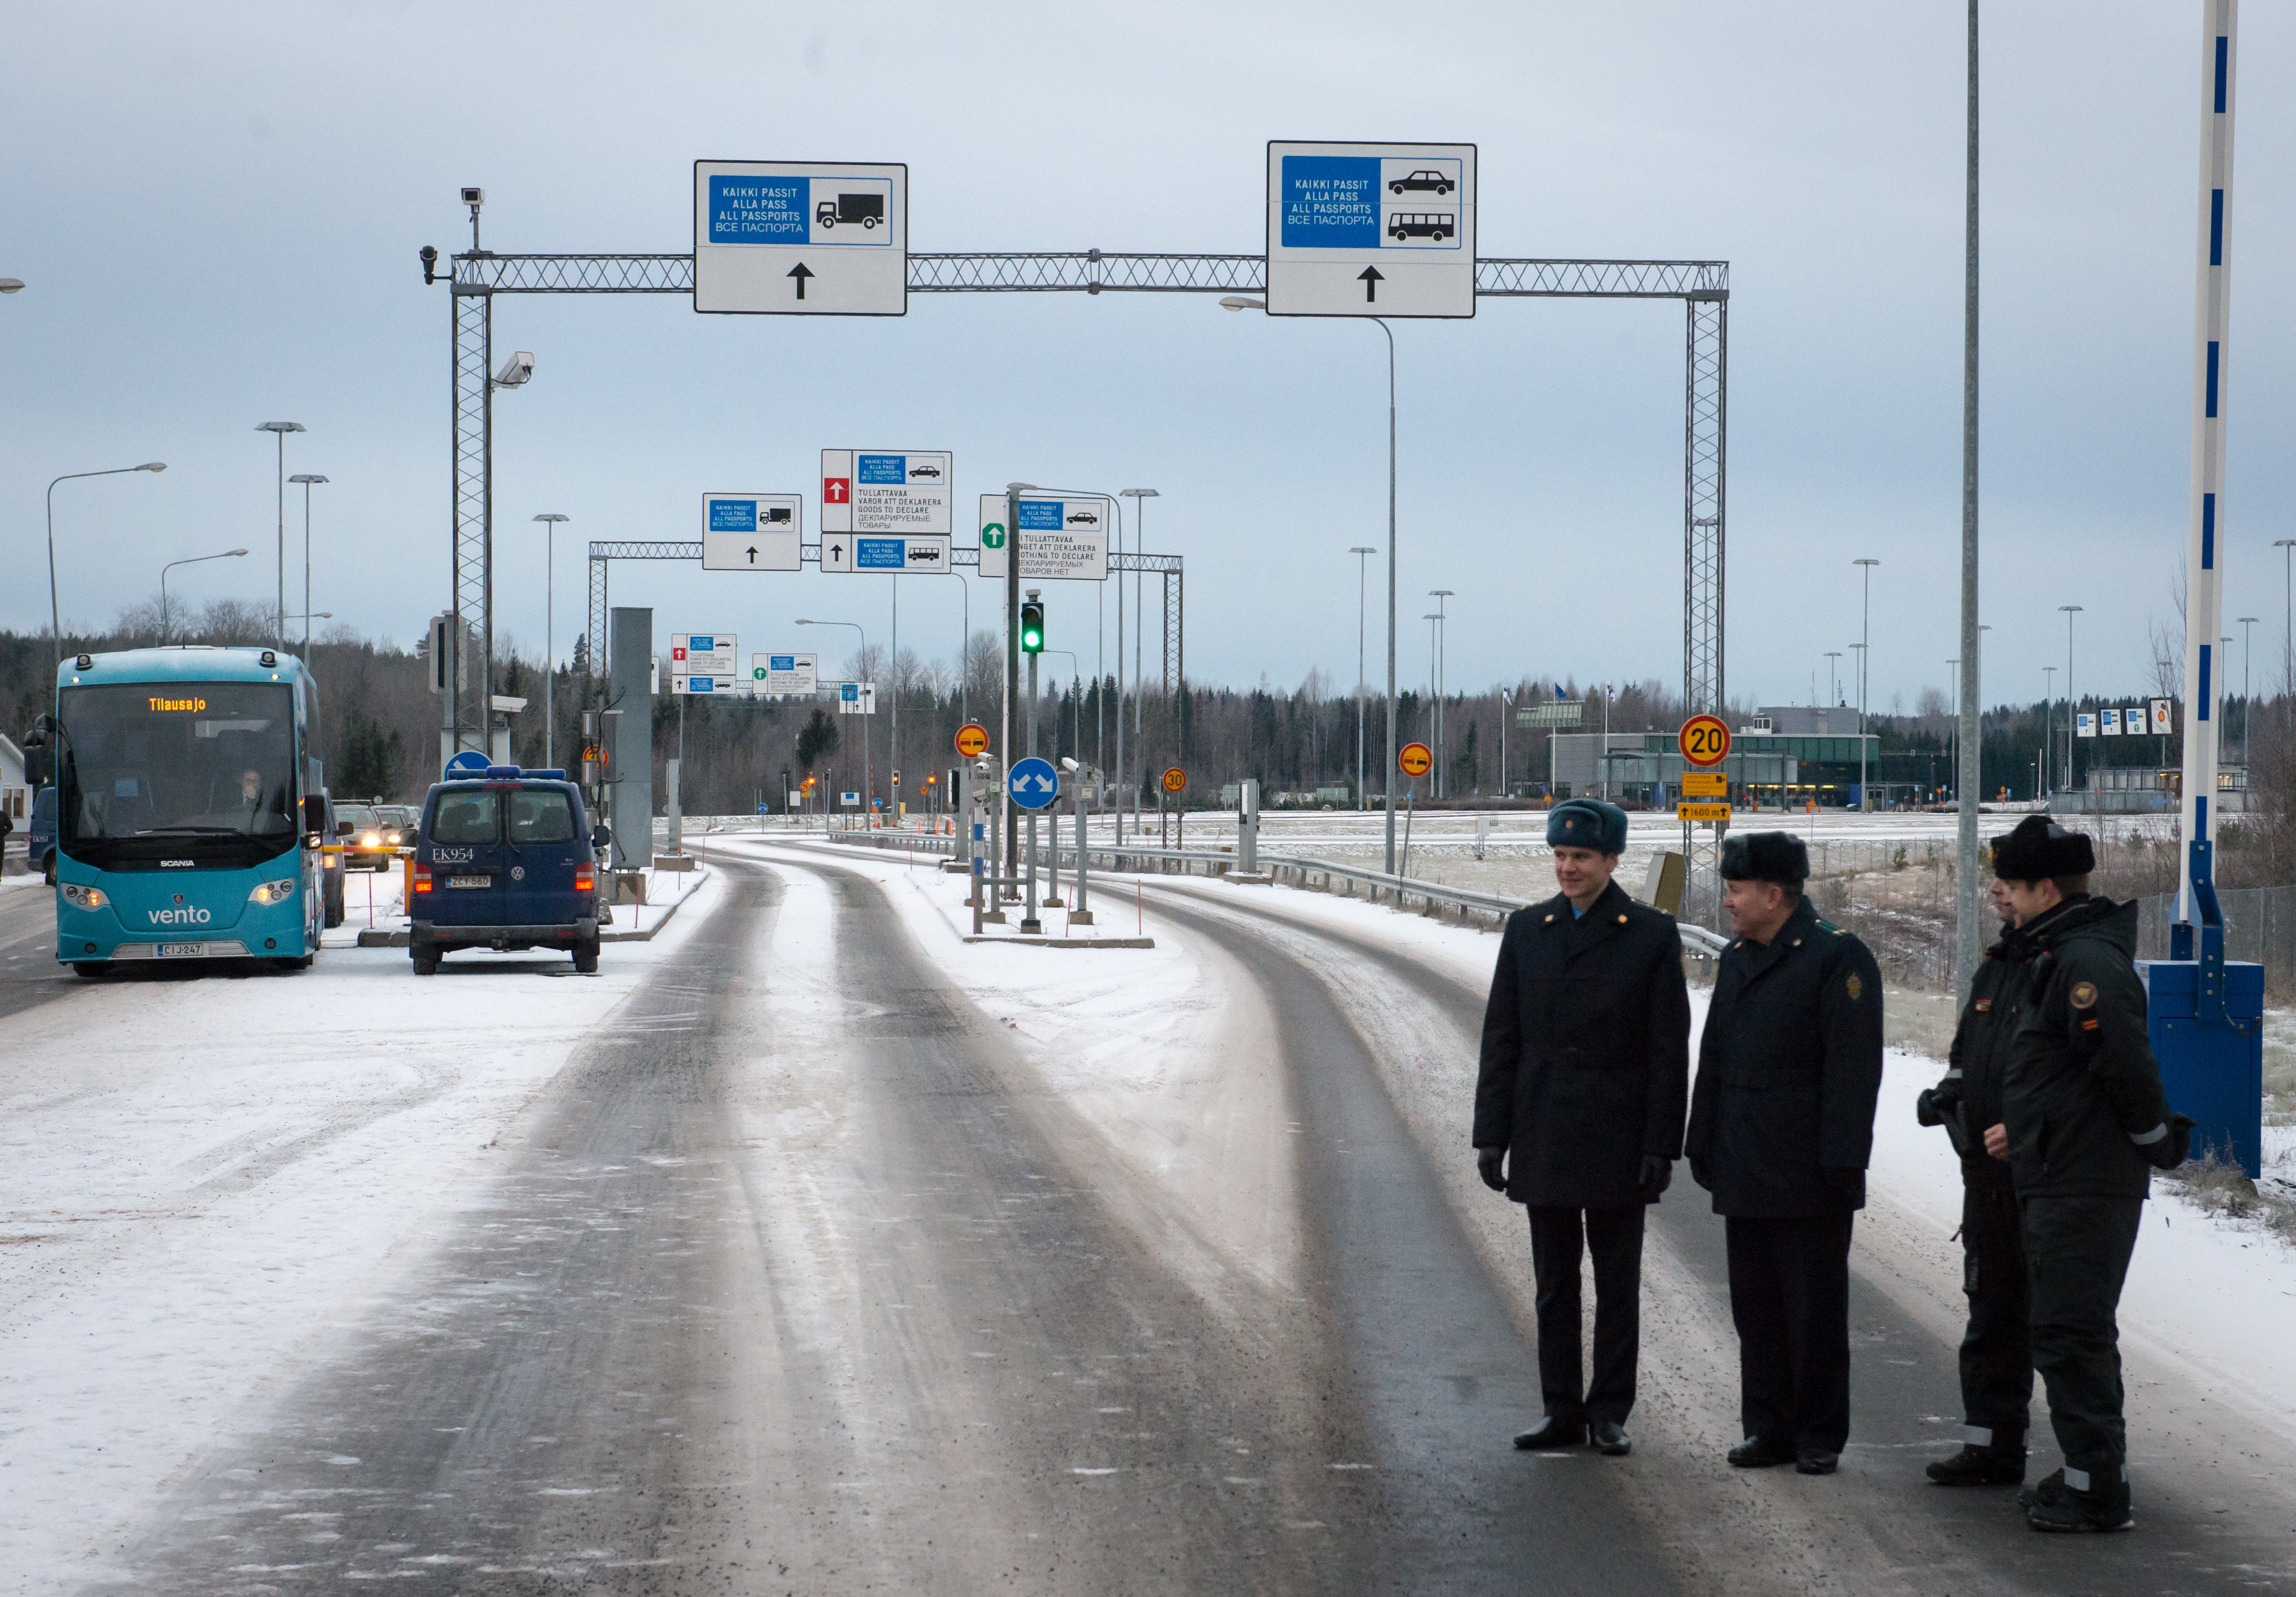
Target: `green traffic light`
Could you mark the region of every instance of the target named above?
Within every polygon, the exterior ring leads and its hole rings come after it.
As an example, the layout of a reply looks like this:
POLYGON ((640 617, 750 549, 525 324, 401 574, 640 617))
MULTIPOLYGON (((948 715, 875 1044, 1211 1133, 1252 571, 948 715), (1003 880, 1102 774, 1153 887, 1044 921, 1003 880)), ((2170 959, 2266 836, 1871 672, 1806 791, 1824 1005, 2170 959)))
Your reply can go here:
POLYGON ((1044 606, 1040 602, 1032 601, 1022 603, 1021 613, 1021 645, 1023 651, 1030 653, 1041 652, 1044 647, 1045 628, 1044 606))

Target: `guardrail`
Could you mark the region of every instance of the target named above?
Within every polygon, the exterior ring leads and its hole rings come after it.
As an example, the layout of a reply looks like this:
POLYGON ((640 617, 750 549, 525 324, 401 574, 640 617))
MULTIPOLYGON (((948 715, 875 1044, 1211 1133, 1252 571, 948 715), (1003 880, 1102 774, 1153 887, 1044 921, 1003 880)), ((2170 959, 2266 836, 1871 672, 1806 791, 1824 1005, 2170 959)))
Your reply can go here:
MULTIPOLYGON (((1351 897, 1359 883, 1368 901, 1378 902, 1383 895, 1399 909, 1407 901, 1417 899, 1430 913, 1439 906, 1503 919, 1533 901, 1479 892, 1319 859, 1261 852, 1258 859, 1264 873, 1279 883, 1288 876, 1299 889, 1333 891, 1335 882, 1346 882, 1351 897)), ((1142 873, 1138 864, 1128 868, 1127 860, 1154 864, 1159 874, 1176 864, 1183 873, 1225 877, 1239 864, 1234 854, 1142 845, 1095 845, 1086 850, 1095 869, 1124 873, 1142 873)), ((839 842, 956 856, 956 839, 925 835, 878 832, 836 838, 839 842)), ((1717 958, 1729 940, 1703 927, 1678 921, 1677 929, 1687 952, 1698 957, 1717 958)), ((1072 868, 1076 850, 1068 847, 1053 852, 1056 862, 1072 868)))

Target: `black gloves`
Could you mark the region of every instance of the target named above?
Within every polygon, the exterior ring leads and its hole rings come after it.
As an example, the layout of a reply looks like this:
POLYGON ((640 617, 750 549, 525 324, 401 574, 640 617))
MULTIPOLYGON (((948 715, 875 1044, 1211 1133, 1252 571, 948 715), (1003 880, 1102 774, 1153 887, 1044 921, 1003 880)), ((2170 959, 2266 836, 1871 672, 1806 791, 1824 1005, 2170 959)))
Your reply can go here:
POLYGON ((1638 1189, 1640 1199, 1646 1205, 1657 1202, 1670 1183, 1672 1161, 1665 1157, 1644 1154, 1641 1159, 1638 1189))
POLYGON ((1710 1162, 1693 1153, 1689 1158, 1691 1174, 1693 1180, 1700 1187, 1710 1192, 1713 1185, 1710 1162))
POLYGON ((1485 1184, 1493 1190, 1503 1192, 1507 1189, 1502 1168, 1505 1148, 1496 1145, 1479 1145, 1476 1149, 1479 1173, 1485 1184))
POLYGON ((1948 1081, 1921 1093, 1916 1101, 1916 1122, 1923 1126, 1936 1126, 1945 1125, 1957 1116, 1961 1104, 1960 1082, 1948 1081))
POLYGON ((2139 1143, 2140 1150, 2152 1166, 2161 1170, 2173 1170, 2184 1163, 2190 1151, 2191 1136, 2196 1122, 2184 1114, 2172 1113, 2165 1123, 2165 1132, 2148 1143, 2139 1143))
POLYGON ((1863 1206, 1866 1196, 1866 1173, 1863 1169, 1827 1167, 1821 1172, 1829 1193, 1836 1203, 1846 1208, 1857 1208, 1863 1206))

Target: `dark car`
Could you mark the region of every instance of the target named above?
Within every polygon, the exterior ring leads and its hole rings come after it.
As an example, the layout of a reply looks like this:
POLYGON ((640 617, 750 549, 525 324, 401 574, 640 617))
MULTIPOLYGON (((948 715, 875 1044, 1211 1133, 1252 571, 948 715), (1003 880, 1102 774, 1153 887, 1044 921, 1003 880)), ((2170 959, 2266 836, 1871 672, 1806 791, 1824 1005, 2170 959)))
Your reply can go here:
POLYGON ((908 474, 912 477, 922 477, 939 478, 942 473, 939 468, 927 464, 922 464, 911 469, 908 474))
POLYGON ((381 807, 344 801, 335 805, 336 839, 344 851, 341 856, 346 870, 386 871, 396 865, 401 829, 386 822, 381 807))
POLYGON ((1433 169, 1423 169, 1412 173, 1404 178, 1390 181, 1390 187, 1392 193, 1398 195, 1410 191, 1432 192, 1439 196, 1448 194, 1456 184, 1447 174, 1433 169))
POLYGON ((41 871, 48 886, 56 884, 56 791, 53 786, 41 788, 35 793, 26 824, 27 869, 41 871))
MULTIPOLYGON (((342 925, 347 918, 345 888, 347 855, 331 851, 319 853, 322 883, 322 928, 332 929, 342 925)), ((342 808, 335 805, 330 796, 320 796, 322 831, 308 840, 316 847, 336 839, 340 832, 342 808)))
POLYGON ((539 946, 566 949, 579 973, 595 972, 600 952, 595 844, 604 841, 604 828, 591 825, 578 788, 557 771, 531 772, 501 765, 433 785, 429 791, 415 846, 410 901, 410 955, 416 975, 435 975, 442 956, 455 948, 526 949, 539 946))
POLYGON ((1069 515, 1066 519, 1067 524, 1082 524, 1092 525, 1097 523, 1098 519, 1095 513, 1088 512, 1079 512, 1069 515))

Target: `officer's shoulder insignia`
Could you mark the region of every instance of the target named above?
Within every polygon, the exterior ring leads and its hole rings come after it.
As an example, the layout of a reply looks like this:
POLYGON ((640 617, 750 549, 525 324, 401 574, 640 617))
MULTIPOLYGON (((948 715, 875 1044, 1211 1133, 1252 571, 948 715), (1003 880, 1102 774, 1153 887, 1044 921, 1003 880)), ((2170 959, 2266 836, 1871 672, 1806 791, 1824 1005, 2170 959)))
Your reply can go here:
POLYGON ((2072 1006, 2078 1009, 2086 1009, 2095 1006, 2098 997, 2098 990, 2094 983, 2087 980, 2082 980, 2074 984, 2070 990, 2069 998, 2072 1006))
POLYGON ((1842 935, 1841 927, 1821 918, 1816 920, 1815 923, 1818 929, 1834 935, 1842 935))
POLYGON ((1629 918, 1627 913, 1622 913, 1618 915, 1617 920, 1620 924, 1624 924, 1628 923, 1629 918))
POLYGON ((1992 1005, 1992 1000, 1988 998, 1980 998, 1974 1001, 1974 1009, 1979 1012, 1988 1012, 1992 1005))
POLYGON ((1860 999, 1864 987, 1864 983, 1858 975, 1853 973, 1849 976, 1845 984, 1845 989, 1850 1001, 1854 1003, 1860 999))
POLYGON ((1544 918, 1545 923, 1552 923, 1556 918, 1555 913, 1550 912, 1544 918))
POLYGON ((1797 947, 1800 946, 1802 942, 1801 938, 1796 938, 1792 941, 1791 946, 1797 947))

